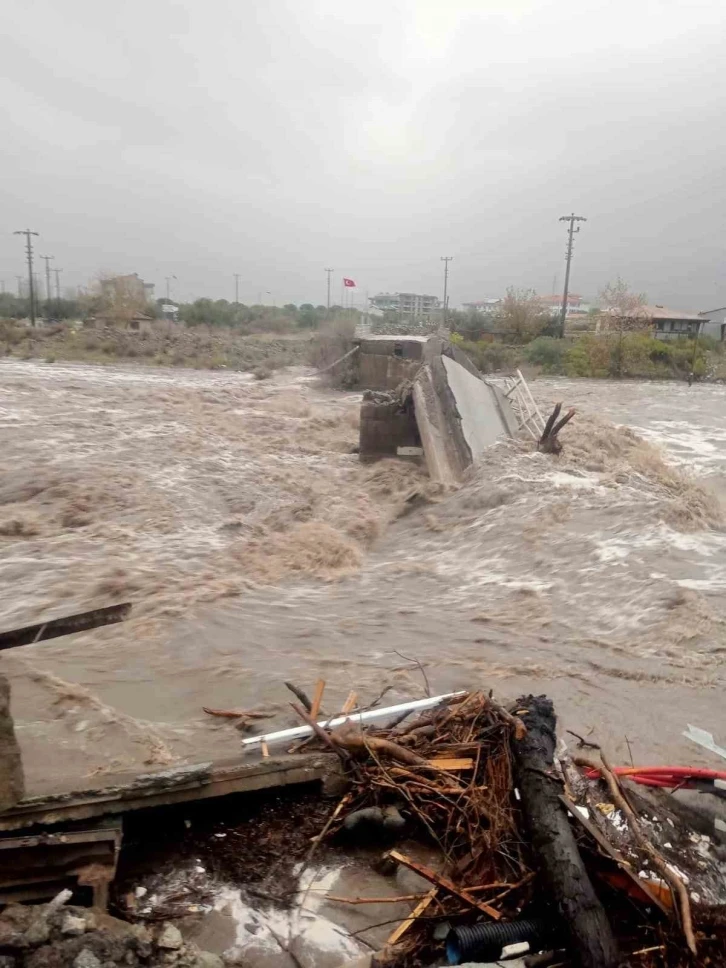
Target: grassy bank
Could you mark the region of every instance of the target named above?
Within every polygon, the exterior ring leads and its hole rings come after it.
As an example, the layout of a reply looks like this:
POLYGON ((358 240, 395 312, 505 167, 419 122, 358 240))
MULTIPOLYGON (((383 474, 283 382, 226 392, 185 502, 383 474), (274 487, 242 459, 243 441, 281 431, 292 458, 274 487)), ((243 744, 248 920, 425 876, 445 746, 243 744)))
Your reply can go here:
POLYGON ((524 364, 539 367, 542 373, 575 377, 607 378, 686 379, 692 370, 698 379, 726 379, 726 356, 723 345, 707 337, 700 338, 697 344, 686 338, 664 341, 641 332, 609 335, 586 334, 580 337, 561 340, 549 337, 539 337, 528 344, 518 345, 483 341, 471 342, 453 334, 452 338, 472 359, 483 373, 512 370, 524 364))
POLYGON ((311 334, 303 334, 286 336, 275 334, 238 335, 233 329, 200 327, 189 328, 165 327, 161 324, 151 332, 132 332, 112 327, 101 329, 76 329, 64 324, 32 328, 3 320, 0 324, 0 350, 4 355, 24 359, 44 359, 50 362, 59 360, 98 363, 123 361, 165 366, 211 369, 225 368, 242 371, 255 371, 260 378, 283 366, 307 364, 310 358, 311 334))

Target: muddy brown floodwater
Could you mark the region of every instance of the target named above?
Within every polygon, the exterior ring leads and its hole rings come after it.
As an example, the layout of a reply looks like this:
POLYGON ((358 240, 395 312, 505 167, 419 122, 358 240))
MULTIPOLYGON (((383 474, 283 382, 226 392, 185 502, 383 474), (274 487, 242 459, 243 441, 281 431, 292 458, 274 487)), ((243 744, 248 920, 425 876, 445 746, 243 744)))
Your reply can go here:
POLYGON ((284 678, 310 687, 319 676, 327 679, 326 704, 332 712, 353 688, 366 701, 388 686, 390 702, 423 695, 422 675, 406 656, 421 660, 434 690, 492 686, 501 698, 545 691, 555 699, 563 726, 606 742, 614 759, 659 762, 701 762, 701 754, 680 736, 689 721, 716 732, 722 723, 726 616, 726 534, 722 505, 726 467, 725 389, 720 386, 539 380, 532 387, 543 409, 559 398, 579 411, 562 435, 565 451, 559 459, 535 453, 529 441, 503 441, 492 448, 464 486, 449 495, 438 494, 416 467, 391 460, 363 467, 355 454, 360 396, 323 389, 307 370, 289 370, 261 383, 243 374, 8 361, 0 364, 0 417, 3 463, 0 479, 0 627, 9 628, 116 601, 134 601, 132 619, 120 625, 5 652, 0 660, 12 683, 13 707, 31 793, 104 781, 113 774, 239 753, 241 736, 228 721, 209 718, 201 706, 260 708, 274 715, 265 725, 293 725, 284 678))

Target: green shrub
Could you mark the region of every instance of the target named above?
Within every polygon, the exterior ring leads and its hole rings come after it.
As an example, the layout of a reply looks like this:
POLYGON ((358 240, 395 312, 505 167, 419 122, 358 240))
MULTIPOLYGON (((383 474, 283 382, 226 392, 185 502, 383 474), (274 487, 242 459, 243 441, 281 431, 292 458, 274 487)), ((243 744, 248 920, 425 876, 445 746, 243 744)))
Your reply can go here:
POLYGON ((570 345, 564 341, 547 336, 540 336, 530 343, 524 348, 527 361, 532 364, 541 366, 546 373, 558 373, 562 372, 564 356, 570 345))
POLYGON ((578 377, 588 377, 592 376, 592 371, 590 358, 586 347, 582 341, 578 341, 575 345, 568 349, 564 356, 564 371, 567 376, 578 377))
POLYGON ((612 372, 612 341, 607 337, 601 337, 594 334, 586 334, 576 342, 586 354, 589 362, 589 376, 603 378, 610 376, 612 372))
POLYGON ((523 348, 496 342, 484 341, 475 341, 462 340, 458 344, 462 351, 466 353, 482 373, 491 373, 496 371, 516 368, 524 360, 523 348))

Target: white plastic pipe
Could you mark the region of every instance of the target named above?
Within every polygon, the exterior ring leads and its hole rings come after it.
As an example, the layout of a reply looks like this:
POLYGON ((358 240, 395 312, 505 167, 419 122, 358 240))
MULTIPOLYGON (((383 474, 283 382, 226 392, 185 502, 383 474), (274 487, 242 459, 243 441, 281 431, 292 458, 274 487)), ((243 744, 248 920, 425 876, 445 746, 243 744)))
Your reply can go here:
MULTIPOLYGON (((395 705, 337 717, 329 721, 325 720, 319 722, 318 726, 334 728, 348 721, 360 723, 395 717, 400 713, 431 708, 448 699, 464 695, 464 691, 456 692, 395 705)), ((268 744, 283 741, 302 739, 312 734, 312 727, 304 725, 248 738, 243 740, 243 746, 257 745, 264 741, 268 744)))

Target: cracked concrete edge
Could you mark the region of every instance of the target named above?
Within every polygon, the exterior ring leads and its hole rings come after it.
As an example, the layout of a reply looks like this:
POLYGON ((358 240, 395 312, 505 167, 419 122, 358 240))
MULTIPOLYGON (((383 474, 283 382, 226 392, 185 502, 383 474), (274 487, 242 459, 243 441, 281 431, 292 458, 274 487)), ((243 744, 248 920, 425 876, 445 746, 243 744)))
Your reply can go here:
POLYGON ((0 674, 0 811, 5 811, 16 805, 24 795, 25 784, 20 750, 15 733, 13 720, 10 710, 10 687, 6 677, 0 674))

